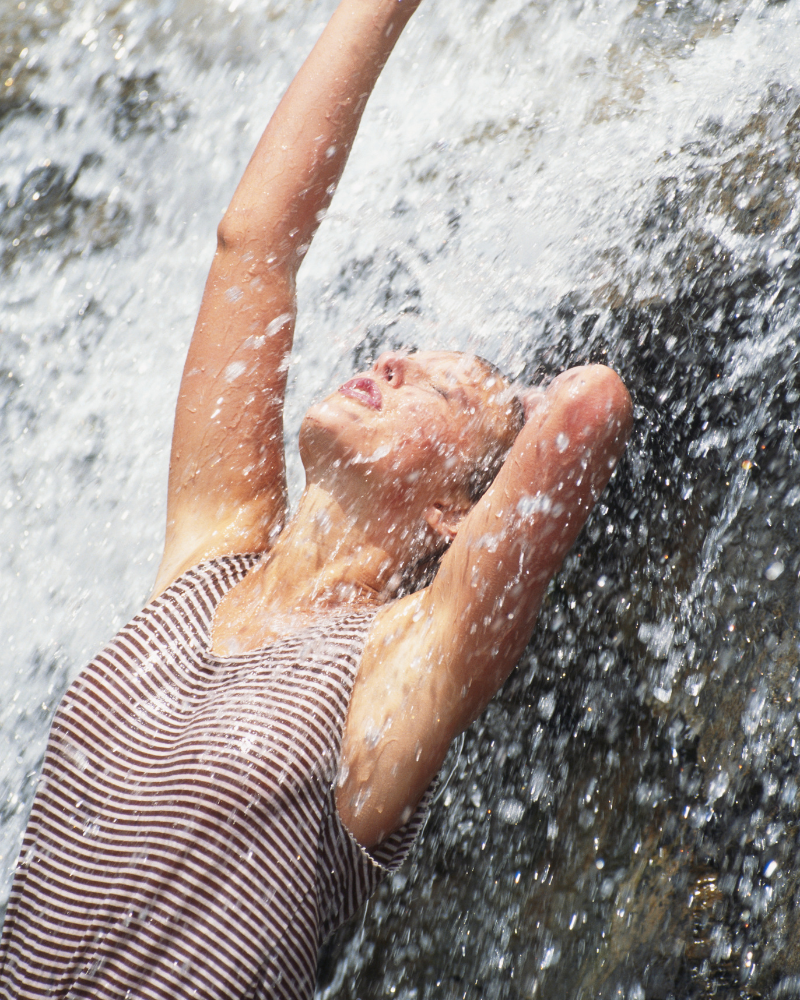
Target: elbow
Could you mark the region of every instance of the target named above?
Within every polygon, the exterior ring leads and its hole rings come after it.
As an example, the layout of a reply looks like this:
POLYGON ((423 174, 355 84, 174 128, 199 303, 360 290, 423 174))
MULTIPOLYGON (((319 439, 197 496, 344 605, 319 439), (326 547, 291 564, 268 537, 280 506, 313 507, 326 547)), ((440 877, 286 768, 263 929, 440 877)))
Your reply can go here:
POLYGON ((549 468, 552 476, 565 483, 571 476, 580 476, 579 470, 589 467, 593 470, 591 477, 594 499, 604 487, 624 451, 631 432, 633 411, 631 398, 623 382, 613 370, 603 365, 589 365, 570 369, 558 376, 546 389, 545 415, 536 435, 537 460, 549 468))
POLYGON ((217 226, 217 251, 241 254, 249 252, 265 260, 269 255, 269 247, 275 242, 278 231, 274 221, 266 214, 254 206, 246 207, 230 205, 217 226))
POLYGON ((570 369, 557 377, 548 388, 547 392, 556 408, 562 411, 561 416, 564 423, 570 426, 576 440, 587 434, 590 439, 596 438, 599 433, 617 440, 623 448, 632 430, 633 406, 629 392, 618 374, 605 365, 593 364, 570 369))
POLYGON ((244 213, 229 210, 217 226, 216 252, 217 258, 246 265, 251 277, 267 278, 271 283, 279 282, 284 285, 289 295, 294 295, 295 281, 299 261, 293 261, 290 256, 276 247, 277 240, 268 236, 271 231, 269 225, 258 225, 244 213))
POLYGON ((602 418, 616 433, 623 442, 627 442, 632 429, 633 419, 633 403, 627 388, 619 375, 612 369, 604 365, 597 364, 588 366, 589 372, 589 382, 594 399, 594 405, 600 411, 602 418))
POLYGON ((247 224, 247 220, 241 218, 241 214, 228 209, 217 227, 217 252, 243 252, 253 240, 252 227, 247 224))

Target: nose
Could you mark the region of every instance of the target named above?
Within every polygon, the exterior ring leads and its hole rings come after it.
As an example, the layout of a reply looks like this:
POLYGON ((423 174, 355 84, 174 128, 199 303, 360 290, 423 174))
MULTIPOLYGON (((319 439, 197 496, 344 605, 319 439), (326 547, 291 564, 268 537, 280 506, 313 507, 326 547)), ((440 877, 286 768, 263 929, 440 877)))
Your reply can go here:
POLYGON ((405 379, 407 364, 405 356, 397 352, 385 352, 379 356, 375 363, 374 368, 375 373, 394 388, 398 388, 404 383, 405 379))

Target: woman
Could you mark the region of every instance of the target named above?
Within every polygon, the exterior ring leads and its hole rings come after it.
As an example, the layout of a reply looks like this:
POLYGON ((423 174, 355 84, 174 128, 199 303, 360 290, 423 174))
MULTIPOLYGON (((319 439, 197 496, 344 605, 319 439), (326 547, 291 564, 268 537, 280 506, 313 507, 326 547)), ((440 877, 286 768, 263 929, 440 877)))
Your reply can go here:
POLYGON ((403 858, 421 822, 430 787, 452 739, 474 719, 513 668, 532 632, 543 593, 613 471, 630 430, 631 402, 619 378, 601 365, 572 370, 519 400, 493 366, 477 358, 444 352, 388 354, 308 411, 299 442, 308 481, 296 513, 287 523, 282 420, 286 367, 294 326, 296 273, 343 170, 368 95, 418 0, 343 0, 273 117, 225 214, 184 373, 175 421, 164 554, 151 602, 81 674, 58 709, 6 917, 0 954, 3 997, 311 997, 319 944, 403 858), (440 555, 439 569, 431 585, 401 596, 440 555))

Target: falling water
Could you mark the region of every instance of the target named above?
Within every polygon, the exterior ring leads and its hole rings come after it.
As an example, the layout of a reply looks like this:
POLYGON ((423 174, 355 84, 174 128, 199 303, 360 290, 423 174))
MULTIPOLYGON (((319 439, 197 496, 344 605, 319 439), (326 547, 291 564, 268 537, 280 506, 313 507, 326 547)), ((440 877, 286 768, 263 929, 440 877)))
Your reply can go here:
MULTIPOLYGON (((584 360, 605 360, 620 370, 636 400, 636 432, 626 459, 547 597, 535 640, 499 697, 466 736, 413 859, 327 947, 319 973, 324 998, 589 998, 800 997, 799 706, 800 375, 798 371, 800 116, 800 1, 686 0, 425 0, 378 85, 340 190, 303 269, 298 341, 290 375, 286 442, 292 447, 307 402, 386 346, 474 348, 528 381, 584 360)), ((83 662, 146 599, 160 552, 171 414, 218 220, 271 109, 334 7, 331 0, 3 0, 0 57, 0 505, 3 511, 0 706, 0 851, 7 889, 54 705, 83 662)), ((294 458, 289 471, 296 496, 303 476, 294 458)))

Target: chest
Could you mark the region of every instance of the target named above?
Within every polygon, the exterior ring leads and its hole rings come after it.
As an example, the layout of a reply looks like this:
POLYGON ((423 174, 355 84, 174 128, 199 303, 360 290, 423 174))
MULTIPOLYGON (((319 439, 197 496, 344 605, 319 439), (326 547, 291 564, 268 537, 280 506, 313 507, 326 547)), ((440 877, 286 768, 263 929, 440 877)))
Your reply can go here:
POLYGON ((62 795, 70 799, 75 823, 96 829, 128 822, 133 815, 141 830, 149 817, 162 826, 167 812, 175 824, 192 815, 236 825, 255 815, 261 823, 285 810, 287 802, 322 800, 329 792, 338 771, 341 740, 363 640, 359 627, 315 628, 240 657, 216 658, 200 643, 177 644, 165 635, 155 635, 132 623, 93 660, 68 691, 54 721, 44 777, 58 775, 62 795))

